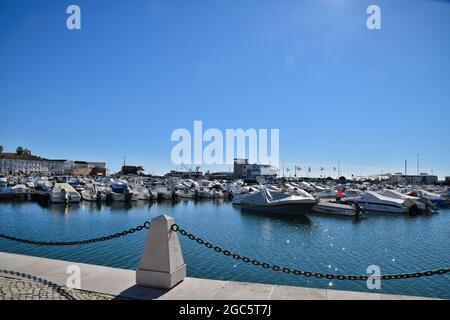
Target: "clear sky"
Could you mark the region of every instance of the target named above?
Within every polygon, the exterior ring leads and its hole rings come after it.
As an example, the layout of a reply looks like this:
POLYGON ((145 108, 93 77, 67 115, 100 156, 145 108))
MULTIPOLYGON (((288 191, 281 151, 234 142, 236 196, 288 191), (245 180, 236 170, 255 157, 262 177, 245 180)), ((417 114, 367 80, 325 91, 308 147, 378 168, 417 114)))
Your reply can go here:
POLYGON ((402 171, 405 159, 409 160, 409 173, 416 173, 416 152, 420 153, 421 171, 450 176, 450 1, 439 0, 256 0, 234 1, 227 0, 171 1, 142 0, 124 1, 44 0, 38 1, 0 0, 0 142, 7 152, 22 144, 43 157, 106 162, 113 171, 118 170, 126 154, 128 164, 142 164, 147 171, 158 173, 177 168, 170 161, 172 131, 177 128, 193 129, 193 120, 202 120, 205 128, 280 128, 280 156, 287 166, 311 166, 315 175, 323 165, 329 174, 339 155, 344 175, 402 171), (81 30, 66 29, 66 7, 75 3, 81 7, 81 30), (382 30, 367 30, 367 7, 372 3, 381 7, 382 30))

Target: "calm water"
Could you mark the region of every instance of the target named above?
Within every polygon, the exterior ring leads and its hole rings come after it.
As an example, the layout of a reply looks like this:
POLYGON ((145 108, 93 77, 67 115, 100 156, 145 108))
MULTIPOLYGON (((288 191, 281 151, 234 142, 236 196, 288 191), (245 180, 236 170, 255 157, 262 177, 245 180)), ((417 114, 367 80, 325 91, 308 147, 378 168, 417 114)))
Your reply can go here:
MULTIPOLYGON (((382 273, 401 273, 450 266, 450 210, 442 210, 433 215, 413 217, 383 214, 370 216, 362 219, 316 216, 294 219, 275 218, 242 212, 227 202, 204 201, 200 202, 182 201, 175 204, 167 202, 128 205, 117 203, 111 205, 88 203, 67 206, 63 205, 42 205, 35 203, 0 203, 0 232, 30 239, 49 241, 81 240, 117 232, 141 224, 146 220, 161 214, 171 215, 179 225, 187 230, 227 249, 272 263, 311 271, 330 272, 348 274, 365 274, 367 266, 375 264, 380 266, 382 273)), ((217 253, 180 236, 187 269, 188 276, 206 278, 327 288, 368 291, 364 282, 334 281, 307 278, 275 272, 246 264, 217 253)), ((140 257, 146 232, 141 232, 107 242, 73 247, 42 247, 12 242, 0 239, 0 251, 18 253, 122 268, 135 269, 140 257)), ((450 275, 424 278, 387 281, 382 282, 381 292, 450 298, 450 275)))

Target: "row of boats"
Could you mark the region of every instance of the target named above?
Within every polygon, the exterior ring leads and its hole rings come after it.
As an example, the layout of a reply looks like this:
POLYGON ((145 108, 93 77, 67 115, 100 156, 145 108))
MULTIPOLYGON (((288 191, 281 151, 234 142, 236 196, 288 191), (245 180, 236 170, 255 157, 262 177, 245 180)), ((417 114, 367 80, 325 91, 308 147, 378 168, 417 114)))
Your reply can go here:
MULTIPOLYGON (((450 192, 449 188, 442 190, 441 194, 421 189, 412 189, 408 192, 407 188, 381 188, 377 190, 363 190, 347 189, 341 186, 334 193, 322 190, 314 194, 309 192, 297 185, 290 183, 280 188, 272 185, 261 186, 258 191, 248 194, 240 194, 235 197, 232 204, 241 206, 242 209, 273 214, 290 215, 302 215, 310 212, 348 216, 357 216, 371 212, 395 213, 416 215, 434 212, 440 207, 445 207, 449 206, 450 192)), ((308 183, 309 187, 314 186, 308 183)))
POLYGON ((249 210, 261 213, 281 215, 302 215, 312 212, 318 213, 351 216, 358 216, 372 211, 389 213, 414 214, 430 213, 441 207, 449 206, 450 188, 441 186, 397 186, 366 183, 348 183, 344 184, 331 181, 323 183, 300 181, 274 181, 270 183, 261 182, 248 184, 241 180, 228 181, 210 180, 146 178, 125 176, 118 178, 53 177, 0 177, 0 188, 7 188, 9 192, 20 192, 25 193, 35 189, 47 192, 51 203, 70 203, 82 201, 117 201, 122 202, 146 200, 160 200, 224 198, 232 200, 233 205, 238 206, 245 210, 249 210))

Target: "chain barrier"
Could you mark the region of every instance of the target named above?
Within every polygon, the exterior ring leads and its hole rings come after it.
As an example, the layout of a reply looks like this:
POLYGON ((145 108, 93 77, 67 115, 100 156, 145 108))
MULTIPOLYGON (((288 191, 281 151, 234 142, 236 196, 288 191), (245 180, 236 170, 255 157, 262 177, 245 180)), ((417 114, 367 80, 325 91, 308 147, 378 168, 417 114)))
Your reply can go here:
POLYGON ((244 256, 238 254, 220 247, 204 240, 203 239, 192 234, 181 228, 177 224, 173 224, 171 228, 173 232, 177 232, 191 240, 197 242, 197 243, 224 255, 243 262, 266 269, 270 269, 277 272, 282 272, 287 274, 291 274, 308 277, 322 278, 332 280, 350 280, 365 281, 369 279, 373 279, 390 280, 399 279, 414 278, 445 274, 450 272, 450 268, 444 268, 433 270, 419 272, 398 274, 391 274, 378 276, 360 275, 354 275, 332 274, 306 271, 282 266, 264 262, 244 256))
POLYGON ((69 246, 89 244, 106 241, 114 239, 146 229, 150 229, 150 222, 146 221, 143 225, 140 225, 134 228, 106 236, 85 240, 65 242, 53 242, 37 241, 26 239, 19 238, 0 233, 0 238, 18 242, 23 243, 44 246, 69 246))
MULTIPOLYGON (((388 280, 414 278, 431 276, 436 275, 442 275, 450 273, 450 268, 443 268, 432 270, 409 273, 381 275, 382 276, 354 275, 332 274, 307 271, 286 267, 264 262, 244 256, 222 248, 192 234, 181 228, 176 224, 172 224, 171 230, 180 234, 197 243, 224 255, 243 262, 249 264, 278 272, 308 277, 322 278, 332 280, 350 280, 365 281, 369 279, 375 279, 388 280)), ((146 221, 145 223, 134 228, 106 236, 92 239, 66 242, 51 242, 37 241, 19 238, 0 233, 0 238, 22 243, 45 246, 68 246, 89 244, 99 242, 107 241, 134 233, 141 230, 150 228, 150 222, 146 221)))

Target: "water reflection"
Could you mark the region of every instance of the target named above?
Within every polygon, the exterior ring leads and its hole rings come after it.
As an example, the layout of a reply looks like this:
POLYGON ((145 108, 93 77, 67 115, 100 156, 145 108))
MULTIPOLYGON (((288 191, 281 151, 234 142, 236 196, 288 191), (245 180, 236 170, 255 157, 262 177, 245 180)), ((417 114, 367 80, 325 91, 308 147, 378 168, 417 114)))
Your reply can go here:
POLYGON ((253 211, 252 210, 240 209, 241 212, 243 216, 253 217, 256 218, 266 219, 268 218, 275 221, 281 221, 284 223, 292 225, 311 225, 312 223, 311 219, 307 216, 306 215, 294 216, 274 216, 273 214, 265 213, 261 213, 253 211))
POLYGON ((81 206, 80 203, 72 203, 66 204, 60 203, 62 204, 54 204, 56 203, 49 205, 48 209, 49 209, 51 213, 59 215, 65 215, 79 212, 81 206))

